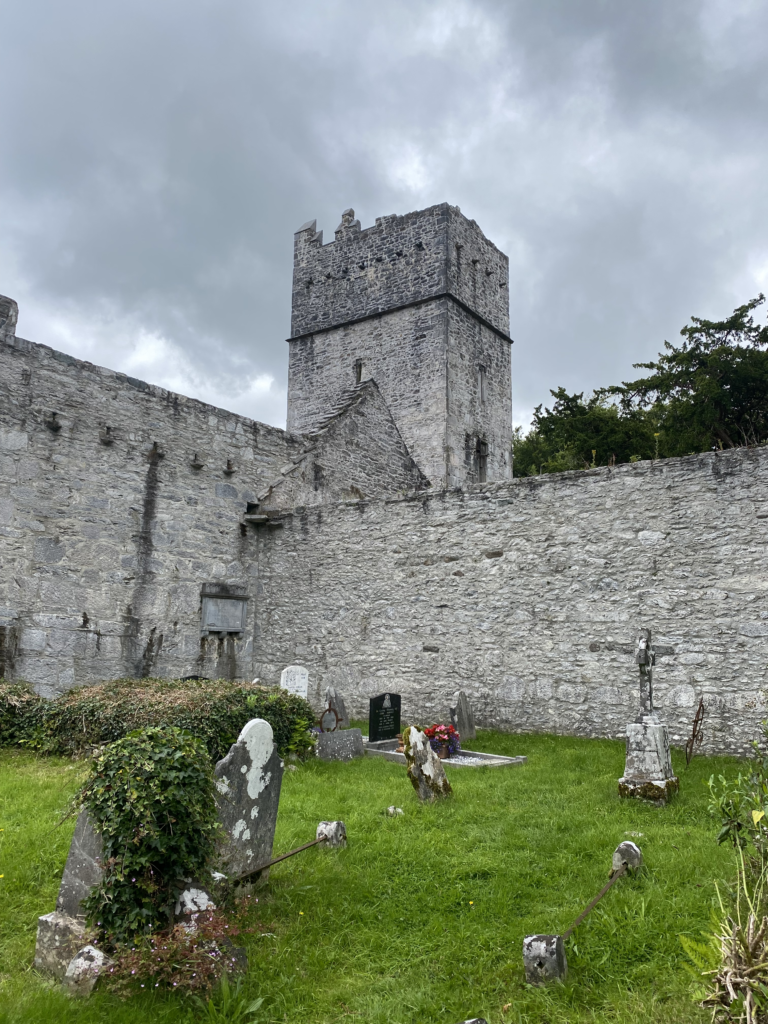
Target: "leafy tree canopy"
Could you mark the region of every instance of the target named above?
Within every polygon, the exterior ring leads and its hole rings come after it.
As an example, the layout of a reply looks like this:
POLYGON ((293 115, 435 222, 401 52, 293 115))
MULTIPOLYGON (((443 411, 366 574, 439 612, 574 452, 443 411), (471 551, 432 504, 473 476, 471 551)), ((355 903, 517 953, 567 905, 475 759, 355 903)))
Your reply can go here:
POLYGON ((585 401, 583 394, 570 395, 561 387, 551 393, 556 401, 551 409, 536 408, 531 429, 525 436, 519 427, 514 440, 515 476, 522 476, 706 451, 711 449, 768 443, 768 325, 758 326, 752 312, 765 301, 763 293, 718 322, 692 317, 691 324, 682 329, 683 342, 677 347, 665 341, 665 350, 655 362, 633 364, 651 372, 644 378, 599 390, 585 401))

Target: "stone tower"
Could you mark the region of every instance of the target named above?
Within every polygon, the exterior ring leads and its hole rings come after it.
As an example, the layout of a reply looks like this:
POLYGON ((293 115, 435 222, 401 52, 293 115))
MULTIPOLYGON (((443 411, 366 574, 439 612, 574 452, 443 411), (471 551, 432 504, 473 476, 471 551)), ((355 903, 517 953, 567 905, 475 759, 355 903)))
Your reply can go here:
POLYGON ((458 208, 443 204, 405 215, 377 218, 375 226, 362 230, 351 209, 344 212, 333 242, 325 245, 314 220, 295 233, 293 291, 289 365, 287 429, 304 433, 319 424, 360 382, 373 377, 411 453, 434 487, 451 487, 473 482, 511 478, 511 387, 508 288, 508 260, 458 208))

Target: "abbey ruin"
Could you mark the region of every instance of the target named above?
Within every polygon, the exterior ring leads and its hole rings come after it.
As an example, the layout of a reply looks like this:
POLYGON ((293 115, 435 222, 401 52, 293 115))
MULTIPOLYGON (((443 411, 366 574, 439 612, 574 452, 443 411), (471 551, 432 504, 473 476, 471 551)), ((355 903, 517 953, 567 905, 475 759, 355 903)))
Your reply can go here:
POLYGON ((383 217, 364 231, 350 209, 328 245, 312 222, 295 233, 287 431, 268 426, 16 337, 16 303, 0 297, 0 676, 28 681, 44 696, 105 679, 132 676, 255 678, 274 685, 287 663, 306 664, 316 705, 328 684, 341 690, 355 714, 363 714, 370 696, 390 689, 402 693, 404 721, 443 719, 456 689, 470 694, 479 725, 592 736, 622 736, 637 707, 633 651, 639 627, 652 627, 657 655, 655 694, 674 743, 684 743, 700 696, 706 698, 705 750, 744 752, 765 715, 768 666, 768 448, 744 449, 512 480, 508 259, 457 208, 444 204, 404 216, 383 217))

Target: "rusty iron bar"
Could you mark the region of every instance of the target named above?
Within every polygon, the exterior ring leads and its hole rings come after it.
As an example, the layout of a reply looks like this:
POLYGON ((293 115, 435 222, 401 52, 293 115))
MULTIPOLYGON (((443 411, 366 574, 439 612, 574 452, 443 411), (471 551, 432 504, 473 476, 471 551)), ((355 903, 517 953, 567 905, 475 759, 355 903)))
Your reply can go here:
POLYGON ((311 841, 299 847, 266 862, 238 877, 232 880, 233 884, 241 884, 264 870, 309 848, 327 841, 327 836, 322 836, 311 841))
POLYGON ((614 873, 608 882, 594 899, 590 902, 582 913, 577 918, 571 926, 562 936, 563 942, 567 939, 590 912, 618 880, 621 877, 626 874, 626 866, 622 865, 620 869, 614 873))

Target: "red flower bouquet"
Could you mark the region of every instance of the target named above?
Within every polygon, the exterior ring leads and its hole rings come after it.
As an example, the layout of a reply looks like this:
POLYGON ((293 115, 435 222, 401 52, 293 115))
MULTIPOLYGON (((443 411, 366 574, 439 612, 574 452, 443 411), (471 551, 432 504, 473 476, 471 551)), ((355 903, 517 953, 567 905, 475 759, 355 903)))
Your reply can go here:
POLYGON ((423 730, 428 739, 433 750, 439 753, 447 748, 448 756, 451 756, 460 750, 460 736, 453 725, 436 724, 423 730))

